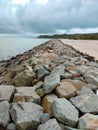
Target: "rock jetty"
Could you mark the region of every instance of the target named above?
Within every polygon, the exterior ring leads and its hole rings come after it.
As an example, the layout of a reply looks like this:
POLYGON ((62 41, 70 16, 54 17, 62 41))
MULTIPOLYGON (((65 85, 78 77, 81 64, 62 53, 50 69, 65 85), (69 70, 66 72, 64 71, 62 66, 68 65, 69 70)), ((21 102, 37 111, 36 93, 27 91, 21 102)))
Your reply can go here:
POLYGON ((98 64, 94 57, 82 53, 70 46, 63 43, 59 40, 53 39, 24 53, 10 59, 6 61, 1 61, 0 64, 0 130, 98 130, 98 97, 97 93, 98 85, 98 64))

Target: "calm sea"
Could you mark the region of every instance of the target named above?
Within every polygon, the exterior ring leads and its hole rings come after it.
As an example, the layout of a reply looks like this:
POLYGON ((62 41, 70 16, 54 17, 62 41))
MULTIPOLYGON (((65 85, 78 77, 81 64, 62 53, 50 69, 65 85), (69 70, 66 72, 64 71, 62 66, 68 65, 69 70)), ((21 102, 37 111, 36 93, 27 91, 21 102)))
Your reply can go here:
POLYGON ((5 36, 7 37, 3 36, 0 36, 0 60, 5 60, 11 57, 12 56, 16 56, 14 55, 20 54, 33 48, 34 47, 39 45, 49 40, 50 39, 41 39, 31 38, 17 37, 11 37, 11 36, 9 37, 5 36))

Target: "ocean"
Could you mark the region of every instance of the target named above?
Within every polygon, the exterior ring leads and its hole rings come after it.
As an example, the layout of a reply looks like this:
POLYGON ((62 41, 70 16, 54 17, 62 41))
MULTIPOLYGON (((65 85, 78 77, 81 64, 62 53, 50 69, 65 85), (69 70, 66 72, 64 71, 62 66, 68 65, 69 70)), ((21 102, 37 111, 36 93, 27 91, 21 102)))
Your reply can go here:
POLYGON ((0 36, 0 60, 6 60, 13 56, 16 56, 18 54, 22 54, 22 53, 27 51, 35 47, 36 46, 37 46, 49 40, 50 39, 42 39, 34 38, 20 37, 15 37, 11 36, 13 37, 9 36, 0 36))

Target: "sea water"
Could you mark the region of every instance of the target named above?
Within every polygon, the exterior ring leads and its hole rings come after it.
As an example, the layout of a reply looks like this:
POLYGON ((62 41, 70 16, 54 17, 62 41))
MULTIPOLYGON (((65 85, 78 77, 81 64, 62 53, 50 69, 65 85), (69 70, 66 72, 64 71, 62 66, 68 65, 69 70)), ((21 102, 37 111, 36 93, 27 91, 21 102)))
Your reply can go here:
POLYGON ((37 46, 49 40, 50 39, 42 39, 34 38, 22 37, 18 37, 4 36, 0 36, 0 60, 5 60, 13 56, 17 56, 15 55, 20 54, 29 50, 35 47, 36 46, 37 46))

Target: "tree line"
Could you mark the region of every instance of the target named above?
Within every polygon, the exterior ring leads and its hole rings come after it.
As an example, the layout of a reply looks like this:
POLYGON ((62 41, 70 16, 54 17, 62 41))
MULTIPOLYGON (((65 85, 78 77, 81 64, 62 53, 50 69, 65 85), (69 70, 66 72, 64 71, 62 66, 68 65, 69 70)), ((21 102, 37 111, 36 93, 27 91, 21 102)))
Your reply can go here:
POLYGON ((41 35, 37 37, 40 38, 50 38, 48 39, 54 38, 56 38, 63 39, 61 38, 68 39, 80 40, 78 39, 86 40, 98 40, 98 33, 91 33, 89 34, 61 34, 47 35, 41 35))

